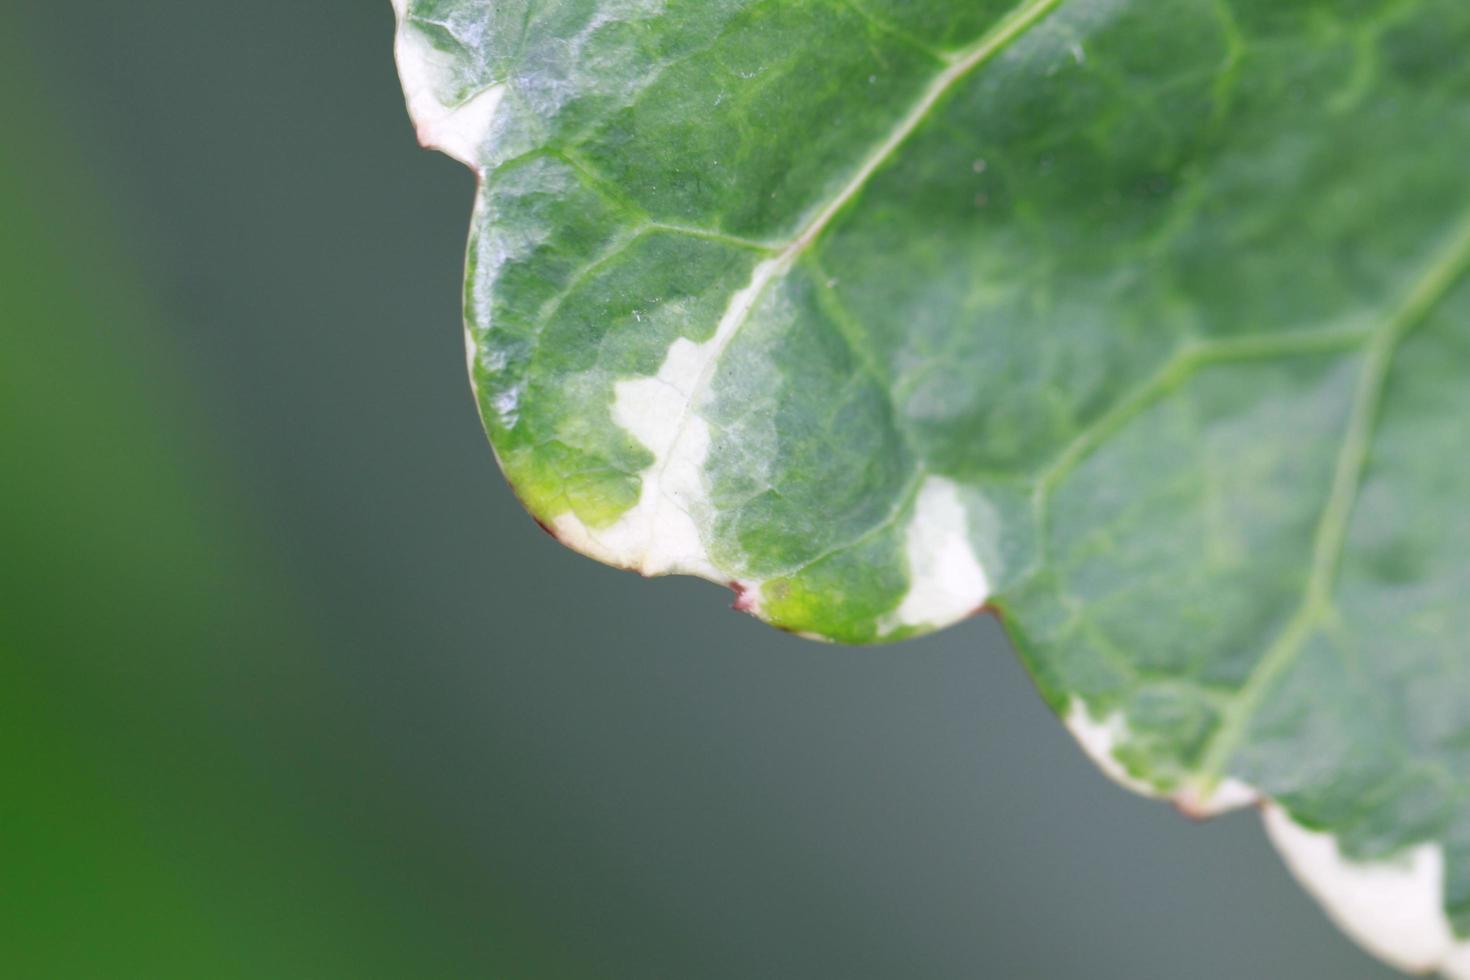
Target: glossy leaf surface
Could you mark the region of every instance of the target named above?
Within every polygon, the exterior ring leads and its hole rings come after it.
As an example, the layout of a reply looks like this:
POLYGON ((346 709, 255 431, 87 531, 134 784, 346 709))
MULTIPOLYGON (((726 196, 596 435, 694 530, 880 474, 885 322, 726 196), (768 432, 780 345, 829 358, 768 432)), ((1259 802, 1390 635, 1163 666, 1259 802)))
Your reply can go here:
POLYGON ((529 510, 573 548, 646 574, 691 573, 735 586, 740 606, 781 627, 843 642, 890 641, 945 626, 987 605, 1001 613, 1044 695, 1114 777, 1201 814, 1259 798, 1288 861, 1350 931, 1395 964, 1470 975, 1470 754, 1470 437, 1470 56, 1470 7, 1461 0, 1028 0, 399 0, 398 61, 419 135, 480 173, 464 294, 471 377, 494 449, 529 510))

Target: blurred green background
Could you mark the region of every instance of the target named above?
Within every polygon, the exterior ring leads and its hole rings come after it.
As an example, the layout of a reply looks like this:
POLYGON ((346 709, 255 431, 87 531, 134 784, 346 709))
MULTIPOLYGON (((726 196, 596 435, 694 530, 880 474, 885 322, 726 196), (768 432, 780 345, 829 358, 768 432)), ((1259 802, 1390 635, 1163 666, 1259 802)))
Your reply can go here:
POLYGON ((901 648, 856 651, 807 644, 728 611, 729 595, 699 582, 639 580, 564 552, 525 518, 496 472, 467 392, 457 303, 472 184, 468 171, 416 147, 395 85, 388 0, 22 2, 0 34, 0 978, 50 978, 394 978, 1383 978, 1391 975, 1342 940, 1281 868, 1249 813, 1198 826, 1106 783, 1048 714, 988 620, 901 648))

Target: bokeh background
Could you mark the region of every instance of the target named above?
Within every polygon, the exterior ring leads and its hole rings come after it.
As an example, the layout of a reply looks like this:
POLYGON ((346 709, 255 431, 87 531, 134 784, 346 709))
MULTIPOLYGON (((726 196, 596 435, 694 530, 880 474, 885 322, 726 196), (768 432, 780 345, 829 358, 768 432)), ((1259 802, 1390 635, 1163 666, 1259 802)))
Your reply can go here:
POLYGON ((331 980, 503 978, 1088 978, 1383 978, 1391 975, 1341 938, 1280 867, 1250 813, 1200 826, 1107 784, 1043 707, 991 621, 897 648, 856 651, 804 643, 729 611, 729 594, 695 581, 643 581, 565 552, 524 517, 493 466, 467 391, 457 305, 473 180, 460 166, 416 148, 395 83, 388 1, 21 0, 0 29, 0 976, 22 980, 331 980))

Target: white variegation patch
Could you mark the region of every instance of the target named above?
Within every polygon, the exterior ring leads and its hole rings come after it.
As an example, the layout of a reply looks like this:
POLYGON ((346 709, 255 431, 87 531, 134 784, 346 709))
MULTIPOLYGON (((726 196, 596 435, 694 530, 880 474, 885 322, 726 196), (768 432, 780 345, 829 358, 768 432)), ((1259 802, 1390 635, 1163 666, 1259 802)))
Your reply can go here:
MULTIPOLYGON (((1401 970, 1420 973, 1437 971, 1451 980, 1470 980, 1470 942, 1456 937, 1444 910, 1444 858, 1441 846, 1429 842, 1410 849, 1394 861, 1358 862, 1343 856, 1334 836, 1300 827, 1279 805, 1268 801, 1262 808, 1266 832, 1296 878, 1320 902, 1337 925, 1368 950, 1401 970)), ((1131 737, 1125 716, 1116 711, 1097 721, 1079 698, 1072 699, 1064 722, 1089 757, 1116 783, 1141 794, 1159 798, 1160 791, 1129 773, 1117 758, 1117 749, 1131 737)), ((1237 779, 1225 779, 1210 792, 1189 788, 1171 799, 1190 816, 1205 817, 1262 801, 1259 792, 1237 779)))
POLYGON ((1143 795, 1156 797, 1160 795, 1154 787, 1130 774, 1115 755, 1116 749, 1128 739, 1127 721, 1121 712, 1116 711, 1099 720, 1095 720, 1083 702, 1075 697, 1071 700, 1064 724, 1087 755, 1109 778, 1128 789, 1143 795))
POLYGON ((466 322, 463 331, 463 339, 465 344, 467 373, 472 393, 477 403, 479 399, 480 391, 476 377, 475 366, 478 356, 478 346, 474 335, 466 322))
POLYGON ((483 145, 504 92, 504 85, 494 85, 476 94, 466 101, 455 103, 445 98, 446 82, 452 68, 452 59, 434 48, 421 32, 405 23, 408 0, 392 0, 398 22, 395 40, 395 57, 409 113, 415 125, 420 144, 427 148, 437 149, 473 168, 477 168, 483 145))
POLYGON ((1470 980, 1470 942, 1456 939, 1443 908, 1444 859, 1441 847, 1430 842, 1413 847, 1396 860, 1366 863, 1353 861, 1343 856, 1334 836, 1300 827, 1281 807, 1271 803, 1263 812, 1268 834, 1298 881, 1322 903, 1334 922, 1366 948, 1400 969, 1416 972, 1438 971, 1452 980, 1470 980))
POLYGON ((942 477, 929 475, 921 485, 905 535, 906 555, 910 585, 899 606, 879 624, 881 633, 890 633, 902 627, 918 626, 937 628, 955 622, 982 606, 991 593, 988 577, 970 542, 968 515, 957 483, 942 477))
POLYGON ((620 381, 616 384, 612 418, 655 455, 655 461, 641 476, 640 500, 613 525, 602 529, 587 529, 574 514, 563 514, 553 524, 566 543, 611 563, 652 575, 682 572, 719 580, 703 542, 699 522, 707 517, 708 506, 703 471, 710 440, 708 425, 690 405, 694 387, 707 358, 704 346, 680 337, 672 344, 657 375, 620 381))
MULTIPOLYGON (((713 337, 699 344, 682 337, 673 342, 656 376, 621 380, 616 384, 612 418, 653 454, 654 462, 641 473, 640 500, 608 529, 589 529, 573 514, 563 514, 552 522, 563 542, 607 562, 651 575, 689 573, 720 582, 729 579, 712 562, 702 536, 711 514, 704 468, 710 445, 710 428, 702 413, 711 391, 710 380, 730 340, 749 316, 755 303, 782 267, 774 258, 756 266, 750 284, 732 296, 713 337)), ((759 583, 746 582, 745 608, 754 610, 759 583)))
POLYGON ((1256 789, 1236 778, 1226 778, 1210 785, 1199 783, 1190 784, 1175 792, 1167 794, 1145 781, 1133 776, 1124 768, 1117 755, 1118 748, 1129 741, 1131 734, 1125 714, 1117 710, 1097 721, 1081 699, 1073 697, 1064 723, 1086 753, 1110 779, 1135 792, 1154 798, 1167 798, 1183 813, 1194 819, 1205 819, 1260 802, 1261 796, 1256 789))
POLYGON ((1185 814, 1198 819, 1213 817, 1229 811, 1253 805, 1261 801, 1260 793, 1253 787, 1235 778, 1227 778, 1211 787, 1189 786, 1172 797, 1174 803, 1185 814))

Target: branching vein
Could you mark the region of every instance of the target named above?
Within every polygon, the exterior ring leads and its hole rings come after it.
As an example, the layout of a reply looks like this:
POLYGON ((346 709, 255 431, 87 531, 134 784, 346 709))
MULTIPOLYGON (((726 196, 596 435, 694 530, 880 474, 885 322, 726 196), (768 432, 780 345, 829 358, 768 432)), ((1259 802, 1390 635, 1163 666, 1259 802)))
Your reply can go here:
POLYGON ((1470 212, 1451 232, 1402 301, 1382 322, 1367 346, 1330 493, 1318 523, 1309 575, 1299 609, 1253 670, 1210 741, 1202 757, 1200 779, 1206 791, 1219 781, 1263 700, 1298 657, 1314 629, 1331 608, 1331 594, 1381 407, 1383 394, 1396 351, 1404 337, 1424 320, 1451 288, 1470 268, 1470 212))

